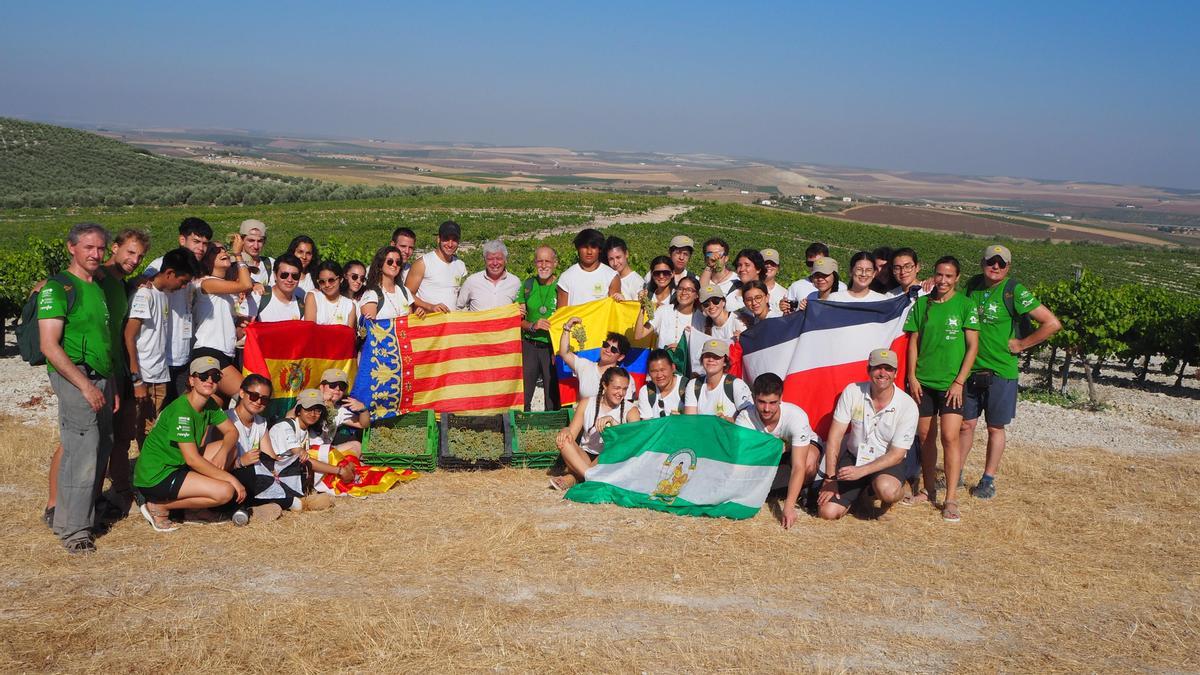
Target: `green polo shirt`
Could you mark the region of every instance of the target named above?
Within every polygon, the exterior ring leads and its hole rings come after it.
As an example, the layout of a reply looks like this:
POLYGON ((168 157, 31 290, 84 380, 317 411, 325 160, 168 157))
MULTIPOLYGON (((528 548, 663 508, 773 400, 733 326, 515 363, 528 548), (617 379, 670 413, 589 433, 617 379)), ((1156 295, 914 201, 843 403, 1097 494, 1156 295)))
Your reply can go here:
POLYGON ((136 487, 147 488, 156 486, 177 469, 187 465, 180 448, 180 443, 192 443, 203 453, 201 444, 210 425, 216 426, 228 419, 228 415, 211 399, 205 402, 204 407, 198 411, 193 408, 186 394, 177 398, 164 408, 141 449, 134 473, 133 483, 136 487))
MULTIPOLYGON (((110 377, 113 372, 113 335, 109 324, 110 318, 108 301, 100 284, 82 280, 68 272, 63 272, 73 286, 75 297, 73 307, 68 315, 66 289, 62 283, 53 279, 47 281, 39 293, 37 319, 65 319, 61 343, 68 358, 75 364, 86 364, 103 377, 110 377)), ((53 365, 47 363, 48 372, 57 372, 53 365)))

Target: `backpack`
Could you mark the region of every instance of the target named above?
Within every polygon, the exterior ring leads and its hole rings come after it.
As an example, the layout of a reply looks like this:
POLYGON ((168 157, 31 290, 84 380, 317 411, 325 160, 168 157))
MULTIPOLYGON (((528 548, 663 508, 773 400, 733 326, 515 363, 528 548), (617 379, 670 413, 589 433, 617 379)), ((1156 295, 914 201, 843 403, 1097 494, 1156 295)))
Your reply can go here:
MULTIPOLYGON (((685 394, 685 389, 687 381, 683 376, 679 376, 678 392, 679 396, 676 414, 683 414, 685 394)), ((658 401, 658 390, 651 382, 647 382, 647 396, 649 405, 653 408, 658 401)), ((727 393, 731 393, 732 388, 731 384, 727 393)), ((699 390, 696 391, 698 397, 699 390)), ((732 400, 732 394, 729 399, 732 400)))
MULTIPOLYGON (((723 381, 723 387, 726 398, 736 406, 737 404, 735 398, 733 382, 736 378, 726 374, 723 381)), ((704 376, 698 376, 692 380, 694 398, 699 402, 700 393, 705 381, 704 376)))
MULTIPOLYGON (((1004 305, 1013 323, 1013 332, 1016 338, 1021 339, 1027 337, 1035 331, 1028 314, 1018 314, 1015 305, 1015 289, 1017 282, 1011 278, 1006 278, 1002 292, 1004 305)), ((976 275, 967 280, 966 289, 968 295, 975 291, 981 290, 984 286, 984 276, 976 275)))
MULTIPOLYGON (((31 365, 38 366, 46 364, 46 360, 40 346, 40 334, 38 318, 38 301, 42 288, 30 294, 22 308, 18 324, 15 331, 19 350, 22 359, 31 365)), ((76 293, 73 282, 61 272, 50 276, 47 281, 54 281, 63 285, 66 295, 66 314, 68 318, 75 305, 76 293)))

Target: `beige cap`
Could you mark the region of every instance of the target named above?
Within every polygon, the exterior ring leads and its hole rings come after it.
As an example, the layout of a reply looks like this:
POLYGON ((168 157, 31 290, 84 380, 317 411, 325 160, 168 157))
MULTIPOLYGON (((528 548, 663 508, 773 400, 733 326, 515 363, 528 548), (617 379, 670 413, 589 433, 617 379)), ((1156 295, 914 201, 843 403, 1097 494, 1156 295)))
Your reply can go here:
POLYGON ((715 297, 722 298, 726 297, 724 292, 719 285, 709 284, 700 289, 699 294, 699 299, 701 303, 703 303, 710 299, 715 297))
POLYGON ((693 239, 685 235, 677 235, 672 238, 669 246, 669 250, 679 248, 690 248, 694 249, 694 243, 693 239))
POLYGON ((780 254, 776 249, 770 248, 760 250, 765 263, 766 262, 772 262, 778 266, 780 263, 780 254))
POLYGON ((895 369, 898 368, 898 354, 893 350, 881 348, 870 351, 868 362, 868 366, 873 368, 882 365, 888 365, 895 369))
POLYGON ((301 409, 306 409, 325 406, 324 399, 319 390, 310 388, 303 390, 297 395, 296 403, 301 409))
POLYGON ((221 367, 216 358, 209 356, 201 356, 194 359, 190 362, 189 374, 200 374, 208 372, 212 370, 216 370, 220 371, 221 367))
POLYGON ((727 357, 729 352, 729 344, 723 340, 711 339, 703 343, 702 354, 711 354, 722 357, 727 357))
POLYGON ((1006 263, 1012 263, 1012 255, 1010 250, 1006 246, 996 244, 985 247, 981 260, 985 261, 997 256, 998 256, 1006 263))
POLYGON ((267 233, 267 226, 261 221, 254 219, 248 219, 241 222, 239 230, 240 234, 244 236, 252 234, 253 230, 258 230, 261 235, 265 237, 267 233))
POLYGON ((338 368, 329 368, 323 372, 320 381, 324 383, 342 383, 349 384, 349 381, 347 372, 338 368))
POLYGON ((823 257, 813 261, 812 274, 819 274, 830 275, 838 272, 838 265, 836 260, 831 257, 823 257))

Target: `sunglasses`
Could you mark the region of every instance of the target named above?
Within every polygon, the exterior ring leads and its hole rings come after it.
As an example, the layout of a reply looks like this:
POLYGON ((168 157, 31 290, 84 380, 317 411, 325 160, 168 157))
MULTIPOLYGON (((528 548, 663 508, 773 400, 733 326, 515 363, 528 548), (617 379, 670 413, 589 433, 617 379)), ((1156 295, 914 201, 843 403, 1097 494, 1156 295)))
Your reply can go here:
POLYGON ((671 270, 656 270, 652 272, 654 276, 669 276, 672 274, 671 270))
POLYGON ((339 283, 339 279, 335 277, 333 278, 318 278, 318 284, 323 286, 326 285, 335 285, 339 283))
POLYGON ((210 381, 214 383, 219 383, 222 378, 221 372, 218 370, 212 370, 197 374, 192 375, 201 381, 210 381))
POLYGON ((243 390, 243 396, 249 401, 253 403, 260 403, 265 402, 269 399, 269 395, 251 391, 243 390))
POLYGON ((340 382, 333 383, 321 381, 323 382, 319 383, 323 386, 326 386, 344 391, 348 389, 348 384, 340 382))
POLYGON ((713 297, 706 300, 702 303, 705 306, 710 306, 717 305, 724 302, 724 298, 717 297, 713 297))
POLYGON ((607 343, 607 342, 603 345, 603 349, 604 349, 612 353, 620 353, 620 348, 618 344, 612 343, 607 343))
POLYGON ((1007 268, 1008 264, 1000 256, 995 256, 991 258, 984 261, 985 265, 990 266, 998 267, 999 269, 1003 269, 1007 268))
POLYGON ((347 278, 352 281, 358 281, 363 279, 365 275, 355 274, 347 274, 347 278))
POLYGON ((399 259, 389 258, 385 260, 383 264, 389 266, 399 266, 401 263, 399 259))
POLYGON ((284 280, 294 280, 298 281, 301 277, 301 274, 298 272, 285 272, 281 271, 276 273, 277 277, 284 280))

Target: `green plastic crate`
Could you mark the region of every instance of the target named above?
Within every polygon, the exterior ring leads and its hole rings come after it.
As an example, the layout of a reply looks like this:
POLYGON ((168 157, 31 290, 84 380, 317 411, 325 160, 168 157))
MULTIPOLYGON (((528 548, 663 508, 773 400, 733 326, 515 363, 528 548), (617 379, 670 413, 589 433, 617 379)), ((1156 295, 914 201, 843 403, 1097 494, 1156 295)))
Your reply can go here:
POLYGON ((569 425, 573 415, 573 409, 565 408, 557 411, 537 412, 510 411, 510 426, 512 430, 512 454, 511 465, 515 467, 539 469, 551 468, 558 460, 560 455, 559 450, 539 451, 521 449, 519 442, 519 434, 522 429, 552 430, 556 432, 569 425))
POLYGON ((415 471, 430 472, 436 470, 439 438, 438 427, 433 410, 423 410, 373 422, 370 428, 364 430, 362 445, 362 459, 364 464, 374 466, 386 466, 399 469, 411 469, 415 471), (424 427, 426 430, 424 451, 417 454, 376 453, 371 451, 371 441, 372 429, 381 427, 424 427))

